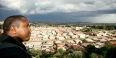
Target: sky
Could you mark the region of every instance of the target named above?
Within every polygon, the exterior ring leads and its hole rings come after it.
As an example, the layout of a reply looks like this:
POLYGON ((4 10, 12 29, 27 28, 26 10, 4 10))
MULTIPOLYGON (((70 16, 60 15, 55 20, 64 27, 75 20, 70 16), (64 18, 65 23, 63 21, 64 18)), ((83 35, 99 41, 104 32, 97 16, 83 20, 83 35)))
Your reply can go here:
POLYGON ((30 21, 43 21, 60 22, 83 22, 100 23, 116 23, 116 0, 0 0, 0 20, 4 20, 5 19, 9 16, 14 15, 23 15, 30 21))

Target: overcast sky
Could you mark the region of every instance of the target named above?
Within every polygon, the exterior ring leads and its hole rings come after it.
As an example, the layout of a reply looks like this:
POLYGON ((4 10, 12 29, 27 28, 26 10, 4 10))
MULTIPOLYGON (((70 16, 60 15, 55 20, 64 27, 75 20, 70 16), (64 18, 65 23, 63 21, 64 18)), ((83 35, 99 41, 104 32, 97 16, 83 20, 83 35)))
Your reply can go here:
POLYGON ((7 17, 13 15, 23 15, 27 17, 29 19, 27 20, 34 21, 50 21, 55 22, 53 21, 58 22, 84 22, 101 23, 116 23, 116 0, 0 0, 0 20, 4 20, 7 17))

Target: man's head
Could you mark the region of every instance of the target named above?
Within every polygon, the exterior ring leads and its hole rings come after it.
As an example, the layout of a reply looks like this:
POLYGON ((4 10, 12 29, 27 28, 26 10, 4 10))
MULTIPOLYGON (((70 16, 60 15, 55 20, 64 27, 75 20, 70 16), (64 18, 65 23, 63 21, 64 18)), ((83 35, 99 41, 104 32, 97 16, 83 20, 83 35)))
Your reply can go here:
POLYGON ((9 17, 5 19, 3 26, 4 33, 5 33, 11 36, 12 37, 17 37, 21 39, 22 41, 26 41, 29 40, 30 36, 30 29, 28 20, 26 19, 27 18, 21 15, 15 15, 13 16, 9 16, 9 17))

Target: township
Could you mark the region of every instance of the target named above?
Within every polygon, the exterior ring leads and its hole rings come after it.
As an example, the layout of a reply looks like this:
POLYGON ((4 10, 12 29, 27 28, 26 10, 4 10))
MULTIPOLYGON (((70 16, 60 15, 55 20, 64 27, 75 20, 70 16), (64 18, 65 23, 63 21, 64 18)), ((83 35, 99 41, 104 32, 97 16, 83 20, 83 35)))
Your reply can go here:
POLYGON ((84 49, 87 45, 91 45, 90 44, 95 46, 96 48, 100 48, 105 46, 107 44, 111 44, 116 45, 116 40, 115 33, 116 35, 116 30, 109 30, 111 31, 105 30, 101 30, 94 32, 83 32, 79 30, 86 28, 91 28, 89 27, 84 26, 80 27, 64 27, 60 26, 56 27, 50 26, 38 26, 40 27, 31 26, 31 36, 29 41, 28 42, 24 42, 24 43, 28 49, 32 49, 39 50, 46 52, 54 52, 59 49, 67 50, 68 49, 76 50, 80 50, 84 49))

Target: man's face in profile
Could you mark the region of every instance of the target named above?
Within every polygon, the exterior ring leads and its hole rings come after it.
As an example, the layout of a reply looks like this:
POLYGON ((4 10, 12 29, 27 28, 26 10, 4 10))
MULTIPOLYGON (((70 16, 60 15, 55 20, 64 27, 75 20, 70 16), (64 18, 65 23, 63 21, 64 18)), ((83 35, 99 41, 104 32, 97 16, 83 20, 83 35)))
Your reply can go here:
POLYGON ((20 38, 24 41, 28 41, 30 38, 31 33, 30 32, 31 30, 30 29, 28 20, 25 18, 22 19, 24 20, 19 23, 19 27, 16 29, 18 29, 18 33, 17 33, 19 38, 20 38))

